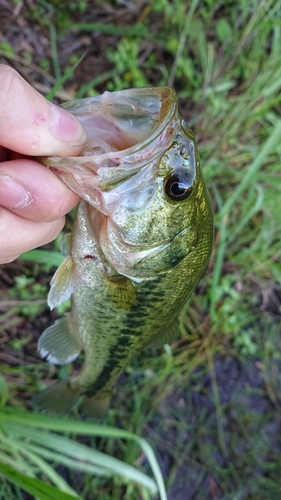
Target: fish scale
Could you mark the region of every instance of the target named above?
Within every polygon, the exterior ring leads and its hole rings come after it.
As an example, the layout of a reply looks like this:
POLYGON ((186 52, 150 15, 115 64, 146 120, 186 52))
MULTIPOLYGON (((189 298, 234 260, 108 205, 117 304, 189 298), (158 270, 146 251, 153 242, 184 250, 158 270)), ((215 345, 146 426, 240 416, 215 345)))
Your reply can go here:
POLYGON ((71 312, 44 331, 39 341, 39 353, 51 362, 62 364, 72 361, 81 351, 85 353, 82 367, 78 373, 50 386, 35 397, 34 404, 38 409, 52 413, 69 413, 75 406, 81 414, 89 418, 102 418, 106 413, 115 381, 123 370, 143 348, 171 341, 177 334, 179 313, 206 270, 213 246, 213 215, 211 202, 202 173, 194 136, 178 113, 175 91, 167 87, 156 89, 134 89, 109 93, 67 104, 66 108, 78 118, 85 128, 88 140, 79 158, 43 158, 42 162, 51 169, 72 189, 83 198, 79 205, 70 240, 67 236, 63 246, 68 254, 52 280, 48 301, 51 308, 55 307, 71 296, 71 312))

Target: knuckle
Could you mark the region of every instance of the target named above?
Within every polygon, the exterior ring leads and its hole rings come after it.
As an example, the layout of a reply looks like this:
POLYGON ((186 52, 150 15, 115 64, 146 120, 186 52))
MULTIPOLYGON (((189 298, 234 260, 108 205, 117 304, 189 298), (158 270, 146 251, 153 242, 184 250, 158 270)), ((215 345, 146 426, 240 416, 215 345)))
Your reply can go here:
POLYGON ((7 65, 1 64, 0 67, 1 92, 1 95, 3 100, 3 104, 7 103, 7 99, 8 101, 14 93, 15 89, 16 91, 19 83, 20 83, 21 79, 20 75, 11 67, 7 65))

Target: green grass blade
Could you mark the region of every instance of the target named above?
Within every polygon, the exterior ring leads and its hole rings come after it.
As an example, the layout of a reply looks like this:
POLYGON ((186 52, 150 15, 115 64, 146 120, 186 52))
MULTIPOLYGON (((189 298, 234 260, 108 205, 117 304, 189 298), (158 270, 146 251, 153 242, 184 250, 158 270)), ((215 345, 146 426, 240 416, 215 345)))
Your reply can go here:
POLYGON ((76 96, 77 99, 83 98, 87 92, 88 92, 107 80, 116 76, 120 74, 120 73, 117 68, 114 68, 103 73, 90 80, 90 82, 88 82, 81 86, 81 88, 77 91, 76 96))
POLYGON ((78 421, 74 419, 66 417, 50 417, 35 411, 31 412, 16 409, 7 406, 0 409, 0 424, 11 423, 15 423, 28 426, 26 427, 37 427, 58 432, 72 433, 84 435, 106 437, 130 439, 140 439, 132 433, 124 430, 109 426, 82 421, 78 421))
POLYGON ((50 267, 58 267, 62 262, 64 258, 64 256, 59 252, 45 250, 41 250, 35 249, 36 250, 31 250, 22 254, 18 257, 18 259, 45 264, 46 264, 50 267))
POLYGON ((51 22, 49 23, 50 39, 50 43, 51 53, 54 71, 55 79, 60 81, 61 77, 61 72, 60 68, 58 52, 57 47, 57 33, 55 28, 51 22))
MULTIPOLYGON (((30 471, 29 464, 34 464, 36 470, 41 470, 44 475, 50 479, 57 488, 61 491, 68 493, 72 495, 77 496, 77 494, 57 472, 46 462, 39 456, 31 451, 25 448, 25 443, 17 442, 14 435, 10 438, 2 436, 1 439, 3 443, 9 446, 9 451, 13 453, 23 457, 25 459, 20 463, 14 464, 14 469, 23 471, 28 476, 33 476, 34 474, 30 471)), ((3 461, 7 464, 6 460, 3 461)))
MULTIPOLYGON (((38 455, 55 462, 74 470, 79 470, 84 473, 88 473, 93 475, 106 476, 112 476, 111 472, 101 467, 90 464, 83 461, 80 462, 61 453, 46 449, 41 446, 28 443, 24 443, 24 447, 28 450, 30 450, 38 455)), ((0 459, 1 460, 1 454, 0 459)), ((7 462, 3 460, 2 461, 7 462)))
POLYGON ((74 23, 71 27, 71 31, 81 31, 79 30, 94 32, 98 32, 110 35, 134 36, 149 37, 149 32, 147 27, 141 24, 137 24, 133 27, 125 26, 117 26, 109 23, 107 24, 91 22, 92 23, 74 23))
POLYGON ((6 407, 0 409, 0 425, 11 423, 15 423, 29 427, 37 427, 48 430, 52 430, 57 432, 72 433, 81 435, 96 436, 111 438, 127 439, 136 442, 141 448, 145 454, 155 477, 161 500, 167 500, 166 492, 163 477, 160 468, 153 450, 149 443, 143 439, 130 432, 108 426, 81 421, 77 421, 73 419, 63 417, 59 418, 50 417, 34 412, 30 412, 19 410, 15 410, 12 408, 6 407))
POLYGON ((157 484, 160 497, 160 500, 167 500, 167 495, 162 473, 157 460, 154 452, 152 448, 147 441, 141 438, 137 438, 137 441, 143 450, 146 455, 148 461, 155 478, 157 484))
POLYGON ((199 2, 199 0, 193 0, 189 9, 185 22, 178 44, 177 52, 175 58, 171 71, 168 81, 168 86, 173 86, 178 66, 178 63, 182 55, 183 50, 186 45, 186 42, 188 34, 195 10, 199 2))
POLYGON ((33 429, 27 429, 26 427, 18 425, 3 425, 4 429, 10 431, 13 438, 18 437, 22 439, 28 438, 30 442, 34 442, 41 446, 63 453, 68 456, 70 456, 78 461, 87 461, 91 464, 95 465, 99 465, 113 474, 123 476, 132 481, 139 483, 148 489, 154 494, 158 491, 155 482, 144 473, 129 465, 119 460, 97 450, 91 449, 87 446, 76 442, 68 438, 33 429))
POLYGON ((69 68, 66 68, 65 73, 58 80, 52 89, 46 96, 47 100, 52 100, 54 97, 57 91, 65 84, 68 79, 72 77, 74 72, 76 68, 84 58, 87 52, 85 52, 78 60, 74 65, 69 68))
POLYGON ((31 478, 24 475, 17 471, 13 468, 6 464, 0 463, 0 475, 4 476, 7 479, 26 491, 35 497, 41 500, 73 500, 81 497, 76 496, 76 497, 60 491, 52 486, 49 485, 35 478, 31 478))
POLYGON ((262 188, 262 187, 257 184, 255 187, 257 192, 256 202, 255 203, 244 216, 237 224, 233 229, 231 233, 231 234, 228 235, 227 242, 228 244, 234 240, 241 231, 247 224, 256 213, 261 209, 264 198, 264 192, 262 188))
POLYGON ((211 284, 210 299, 210 314, 213 321, 216 319, 216 310, 215 310, 217 302, 220 298, 218 285, 220 280, 223 263, 226 249, 227 229, 227 220, 225 216, 221 221, 219 226, 219 230, 220 238, 218 247, 216 253, 216 257, 214 267, 212 280, 211 284))
POLYGON ((258 171, 263 165, 263 163, 269 154, 274 151, 277 145, 280 144, 281 130, 281 121, 279 120, 276 124, 274 129, 263 146, 262 145, 250 167, 246 171, 244 176, 240 183, 234 191, 229 197, 222 208, 219 213, 222 219, 226 215, 245 190, 253 180, 256 175, 258 171))
MULTIPOLYGON (((9 455, 2 452, 4 450, 1 450, 0 453, 0 463, 3 462, 5 464, 9 465, 14 468, 17 469, 15 461, 15 457, 13 456, 9 456, 9 455)), ((1 442, 1 446, 2 448, 2 444, 1 442)), ((10 449, 9 452, 11 449, 10 447, 10 449)), ((1 499, 1 495, 0 497, 1 499)))

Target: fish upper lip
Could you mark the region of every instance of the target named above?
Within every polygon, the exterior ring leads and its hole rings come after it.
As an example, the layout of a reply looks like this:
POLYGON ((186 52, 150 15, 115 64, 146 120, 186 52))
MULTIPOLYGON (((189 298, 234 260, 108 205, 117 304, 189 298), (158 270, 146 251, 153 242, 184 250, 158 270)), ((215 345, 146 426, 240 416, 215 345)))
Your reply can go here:
MULTIPOLYGON (((97 171, 103 166, 99 166, 106 160, 110 160, 117 166, 112 168, 117 168, 120 166, 125 168, 125 165, 133 165, 141 159, 144 160, 144 165, 151 161, 159 155, 159 151, 153 149, 153 144, 163 133, 165 128, 168 130, 174 130, 173 127, 168 127, 166 122, 162 128, 162 124, 157 128, 151 136, 142 142, 138 142, 134 145, 125 149, 107 152, 96 155, 92 155, 65 157, 54 156, 44 157, 38 157, 39 161, 50 168, 55 168, 59 169, 64 166, 70 167, 68 166, 86 165, 94 174, 98 176, 97 171), (141 158, 135 157, 133 163, 128 160, 122 163, 122 160, 132 157, 139 151, 147 147, 149 147, 153 152, 148 156, 144 158, 142 153, 141 158), (91 166, 91 162, 93 162, 95 169, 91 166)), ((172 134, 170 140, 167 140, 166 148, 168 148, 172 140, 172 134)), ((171 123, 172 117, 175 113, 174 109, 172 115, 169 119, 171 123)), ((139 167, 142 168, 143 164, 139 167)))
MULTIPOLYGON (((94 160, 96 164, 99 164, 106 159, 112 160, 114 162, 118 162, 119 159, 132 155, 145 148, 155 140, 165 130, 172 119, 177 113, 177 108, 175 96, 172 98, 174 91, 173 89, 169 88, 170 98, 169 96, 170 103, 167 111, 164 117, 159 110, 159 121, 160 121, 150 135, 141 141, 136 141, 133 145, 123 149, 105 152, 97 155, 81 156, 75 156, 64 158, 56 156, 42 157, 38 159, 47 166, 59 166, 59 162, 62 166, 64 160, 69 165, 77 165, 77 163, 84 164, 92 160, 94 160)), ((78 117, 79 113, 72 112, 74 115, 78 117)), ((84 101, 88 100, 92 99, 87 97, 84 101)), ((154 90, 148 88, 147 91, 154 90)), ((67 105, 65 109, 69 109, 67 105)), ((81 120, 83 115, 81 114, 81 120)))

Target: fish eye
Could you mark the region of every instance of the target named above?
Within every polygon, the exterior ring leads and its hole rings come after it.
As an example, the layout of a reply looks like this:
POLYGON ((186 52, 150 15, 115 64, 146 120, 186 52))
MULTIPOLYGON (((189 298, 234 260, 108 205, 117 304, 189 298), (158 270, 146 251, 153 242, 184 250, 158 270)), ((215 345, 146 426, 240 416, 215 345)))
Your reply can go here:
POLYGON ((166 177, 164 187, 166 195, 171 199, 175 201, 181 201, 187 199, 190 195, 192 191, 193 186, 189 179, 185 176, 180 174, 173 174, 166 177))

